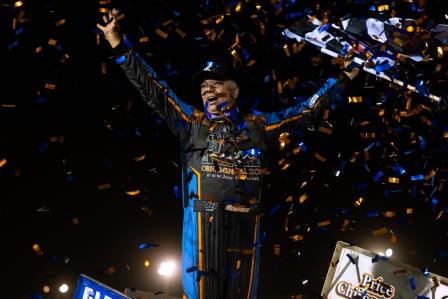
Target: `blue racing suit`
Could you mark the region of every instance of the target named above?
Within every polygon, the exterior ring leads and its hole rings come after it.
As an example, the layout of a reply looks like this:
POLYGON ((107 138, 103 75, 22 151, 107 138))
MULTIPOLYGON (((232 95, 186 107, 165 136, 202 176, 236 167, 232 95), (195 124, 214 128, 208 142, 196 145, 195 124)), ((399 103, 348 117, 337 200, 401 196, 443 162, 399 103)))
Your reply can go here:
POLYGON ((322 118, 323 114, 350 80, 343 74, 336 79, 329 79, 322 88, 306 102, 278 112, 239 115, 237 120, 226 119, 215 121, 209 120, 204 113, 180 100, 166 82, 159 79, 155 72, 136 51, 122 43, 113 49, 119 64, 132 84, 136 87, 146 103, 152 109, 164 120, 171 131, 180 141, 182 167, 182 189, 184 210, 182 244, 182 276, 183 298, 194 299, 215 299, 256 298, 260 259, 260 198, 266 155, 270 148, 278 145, 278 138, 280 134, 293 128, 306 128, 322 118))

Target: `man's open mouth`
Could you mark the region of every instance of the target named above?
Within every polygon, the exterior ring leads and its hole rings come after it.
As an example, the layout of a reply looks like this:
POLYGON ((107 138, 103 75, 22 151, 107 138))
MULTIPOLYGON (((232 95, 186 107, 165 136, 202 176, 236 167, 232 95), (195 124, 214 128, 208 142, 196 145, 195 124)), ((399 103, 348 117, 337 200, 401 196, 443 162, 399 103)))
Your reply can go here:
POLYGON ((215 96, 209 96, 207 99, 208 102, 211 103, 215 102, 215 101, 219 99, 215 96))

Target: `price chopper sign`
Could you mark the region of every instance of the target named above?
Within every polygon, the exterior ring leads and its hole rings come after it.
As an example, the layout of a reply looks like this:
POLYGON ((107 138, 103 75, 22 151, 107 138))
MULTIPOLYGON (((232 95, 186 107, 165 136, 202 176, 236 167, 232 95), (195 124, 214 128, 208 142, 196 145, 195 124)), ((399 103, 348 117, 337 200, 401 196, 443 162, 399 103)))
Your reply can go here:
POLYGON ((387 258, 355 246, 339 241, 336 246, 329 268, 321 295, 327 299, 392 299, 448 299, 448 279, 387 258))
POLYGON ((95 281, 95 280, 84 275, 80 275, 73 299, 131 299, 123 294, 99 282, 95 281))

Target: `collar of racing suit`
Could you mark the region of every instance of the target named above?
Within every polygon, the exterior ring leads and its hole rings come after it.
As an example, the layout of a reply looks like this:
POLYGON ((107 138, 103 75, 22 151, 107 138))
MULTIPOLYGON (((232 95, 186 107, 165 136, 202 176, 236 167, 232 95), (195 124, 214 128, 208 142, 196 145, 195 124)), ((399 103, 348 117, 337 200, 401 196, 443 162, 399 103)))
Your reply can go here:
POLYGON ((228 120, 232 122, 236 122, 238 119, 239 110, 235 102, 230 104, 228 102, 224 102, 218 105, 218 112, 217 114, 213 114, 209 112, 208 111, 208 101, 205 103, 204 110, 207 117, 210 121, 223 121, 228 120))

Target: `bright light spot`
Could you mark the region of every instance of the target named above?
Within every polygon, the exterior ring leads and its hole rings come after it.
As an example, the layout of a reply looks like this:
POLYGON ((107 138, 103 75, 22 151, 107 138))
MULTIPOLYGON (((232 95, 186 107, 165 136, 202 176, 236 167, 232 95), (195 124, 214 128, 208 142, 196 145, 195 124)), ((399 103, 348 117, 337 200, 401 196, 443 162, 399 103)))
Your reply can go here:
POLYGON ((387 257, 391 257, 393 254, 393 250, 390 248, 389 247, 386 251, 386 255, 387 257))
POLYGON ((166 262, 162 262, 159 267, 158 270, 159 275, 168 277, 173 275, 174 273, 175 267, 175 263, 172 261, 168 261, 166 262))
POLYGON ((47 285, 43 286, 43 290, 42 288, 43 293, 49 293, 50 291, 50 287, 47 285))
POLYGON ((59 288, 59 292, 64 293, 66 293, 67 292, 69 288, 67 284, 62 284, 59 288))

